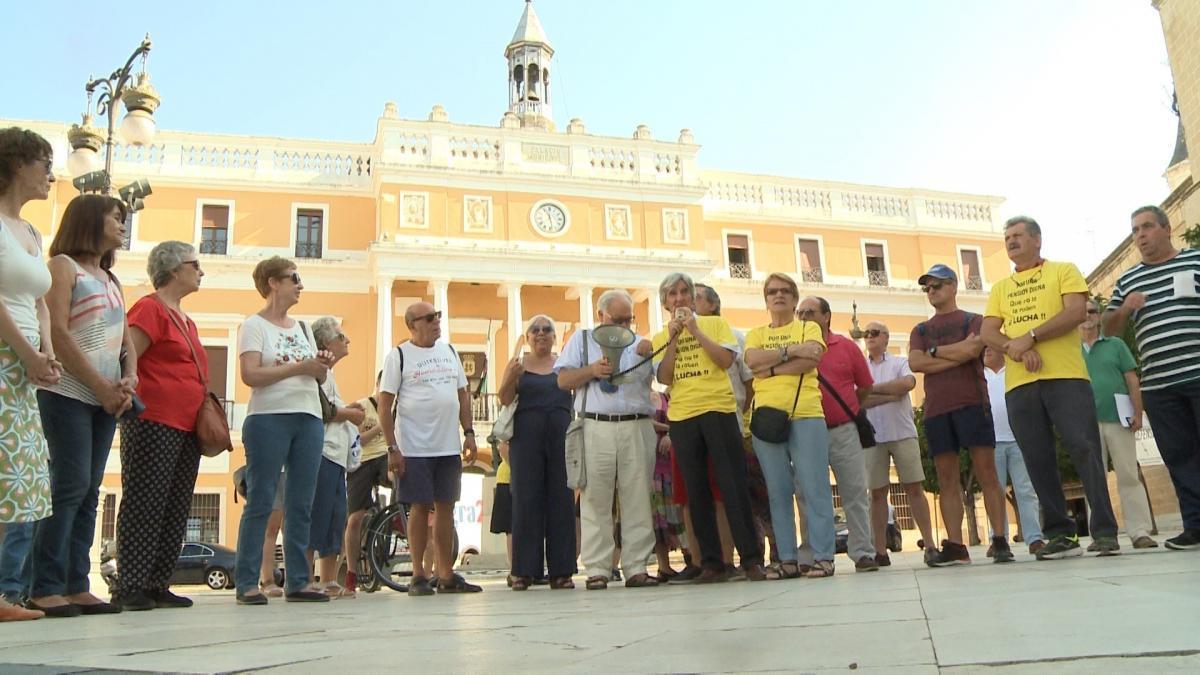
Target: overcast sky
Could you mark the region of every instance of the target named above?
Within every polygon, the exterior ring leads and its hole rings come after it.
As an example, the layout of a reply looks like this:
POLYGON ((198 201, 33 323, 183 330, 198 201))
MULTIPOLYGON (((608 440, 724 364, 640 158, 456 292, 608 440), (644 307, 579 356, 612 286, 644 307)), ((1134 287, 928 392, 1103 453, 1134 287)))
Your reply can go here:
MULTIPOLYGON (((582 118, 591 133, 628 137, 641 122, 649 125, 657 138, 673 140, 684 126, 694 131, 705 168, 998 195, 1006 198, 1004 216, 1027 212, 1043 223, 1047 255, 1074 261, 1087 273, 1128 231, 1128 214, 1134 207, 1166 198, 1163 170, 1173 148, 1177 120, 1170 109, 1172 85, 1159 19, 1149 0, 923 0, 740 0, 537 0, 535 5, 554 49, 555 115, 561 129, 572 116, 582 118)), ((116 4, 103 20, 98 5, 70 0, 50 3, 6 2, 4 41, 10 65, 0 73, 0 118, 77 121, 87 77, 119 67, 147 31, 155 41, 149 71, 164 100, 156 119, 167 129, 370 142, 385 101, 396 101, 402 117, 424 119, 435 102, 444 105, 453 121, 496 126, 506 107, 504 50, 523 8, 523 0, 279 2, 144 3, 131 10, 116 4)))

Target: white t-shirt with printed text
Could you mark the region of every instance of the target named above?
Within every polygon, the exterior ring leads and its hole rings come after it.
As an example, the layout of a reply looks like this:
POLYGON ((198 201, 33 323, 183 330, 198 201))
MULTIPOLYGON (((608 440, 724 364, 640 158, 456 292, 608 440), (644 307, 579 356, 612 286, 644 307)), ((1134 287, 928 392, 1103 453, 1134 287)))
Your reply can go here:
POLYGON ((385 358, 380 391, 396 394, 397 408, 395 423, 400 451, 406 457, 434 457, 459 455, 462 450, 459 432, 459 390, 466 387, 468 383, 462 364, 454 351, 447 343, 438 342, 427 349, 405 341, 397 348, 391 349, 385 358), (402 370, 399 350, 403 350, 404 360, 402 370))

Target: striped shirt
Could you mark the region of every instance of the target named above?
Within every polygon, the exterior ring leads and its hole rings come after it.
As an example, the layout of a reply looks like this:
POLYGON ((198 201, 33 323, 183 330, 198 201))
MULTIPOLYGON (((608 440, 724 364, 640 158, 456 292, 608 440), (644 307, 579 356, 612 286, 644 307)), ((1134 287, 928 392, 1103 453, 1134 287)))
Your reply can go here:
MULTIPOLYGON (((105 379, 114 382, 121 378, 120 355, 124 336, 125 314, 124 302, 119 286, 107 275, 102 281, 85 270, 69 256, 65 256, 75 268, 75 283, 71 293, 68 327, 71 337, 90 365, 105 379)), ((92 405, 101 405, 94 393, 81 379, 64 369, 59 382, 47 389, 61 395, 92 405)))
POLYGON ((1143 368, 1141 384, 1143 390, 1161 389, 1200 378, 1200 250, 1188 248, 1171 259, 1157 264, 1140 263, 1127 271, 1118 279, 1108 308, 1119 308, 1130 293, 1139 292, 1146 295, 1146 306, 1133 313, 1136 342, 1143 368))

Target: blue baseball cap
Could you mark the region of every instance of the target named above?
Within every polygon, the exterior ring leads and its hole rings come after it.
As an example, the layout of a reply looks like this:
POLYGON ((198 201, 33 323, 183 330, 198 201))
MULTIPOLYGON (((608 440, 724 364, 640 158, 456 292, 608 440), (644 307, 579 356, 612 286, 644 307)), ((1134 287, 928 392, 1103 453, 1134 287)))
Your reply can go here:
POLYGON ((944 264, 939 263, 932 266, 927 273, 921 276, 918 280, 918 284, 923 285, 927 284, 930 279, 947 280, 957 282, 957 275, 951 268, 944 264))

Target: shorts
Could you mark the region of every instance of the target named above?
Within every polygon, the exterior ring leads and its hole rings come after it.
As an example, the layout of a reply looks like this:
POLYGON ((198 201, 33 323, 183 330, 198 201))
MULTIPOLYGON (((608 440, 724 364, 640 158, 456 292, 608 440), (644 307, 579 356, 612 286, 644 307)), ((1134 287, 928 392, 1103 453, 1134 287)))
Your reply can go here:
POLYGON ((880 442, 875 446, 865 449, 868 489, 882 489, 890 485, 890 463, 894 461, 898 478, 901 484, 919 483, 925 479, 919 443, 915 437, 894 441, 880 442))
POLYGON ((391 485, 388 479, 388 458, 385 454, 362 463, 358 469, 348 475, 347 481, 348 505, 348 512, 353 513, 371 508, 374 504, 372 492, 374 487, 379 486, 387 487, 391 485))
MULTIPOLYGON (((687 506, 689 502, 687 490, 683 475, 675 456, 674 447, 671 452, 672 488, 671 503, 677 506, 687 506)), ((709 486, 714 502, 724 502, 723 497, 717 485, 715 471, 709 458, 708 465, 709 486)))
POLYGON ((318 473, 311 513, 311 521, 309 537, 309 548, 315 552, 319 558, 341 553, 347 518, 347 506, 346 477, 344 468, 322 456, 318 473))
POLYGON ((955 410, 935 417, 923 419, 930 455, 935 456, 948 453, 958 453, 962 448, 979 447, 995 447, 994 428, 989 406, 974 405, 955 410))
POLYGON ((489 531, 494 534, 512 534, 512 501, 509 483, 495 484, 489 531))
POLYGON ((452 455, 432 457, 405 457, 405 473, 398 483, 399 501, 410 504, 429 505, 439 502, 456 503, 460 497, 462 465, 460 455, 452 455))

